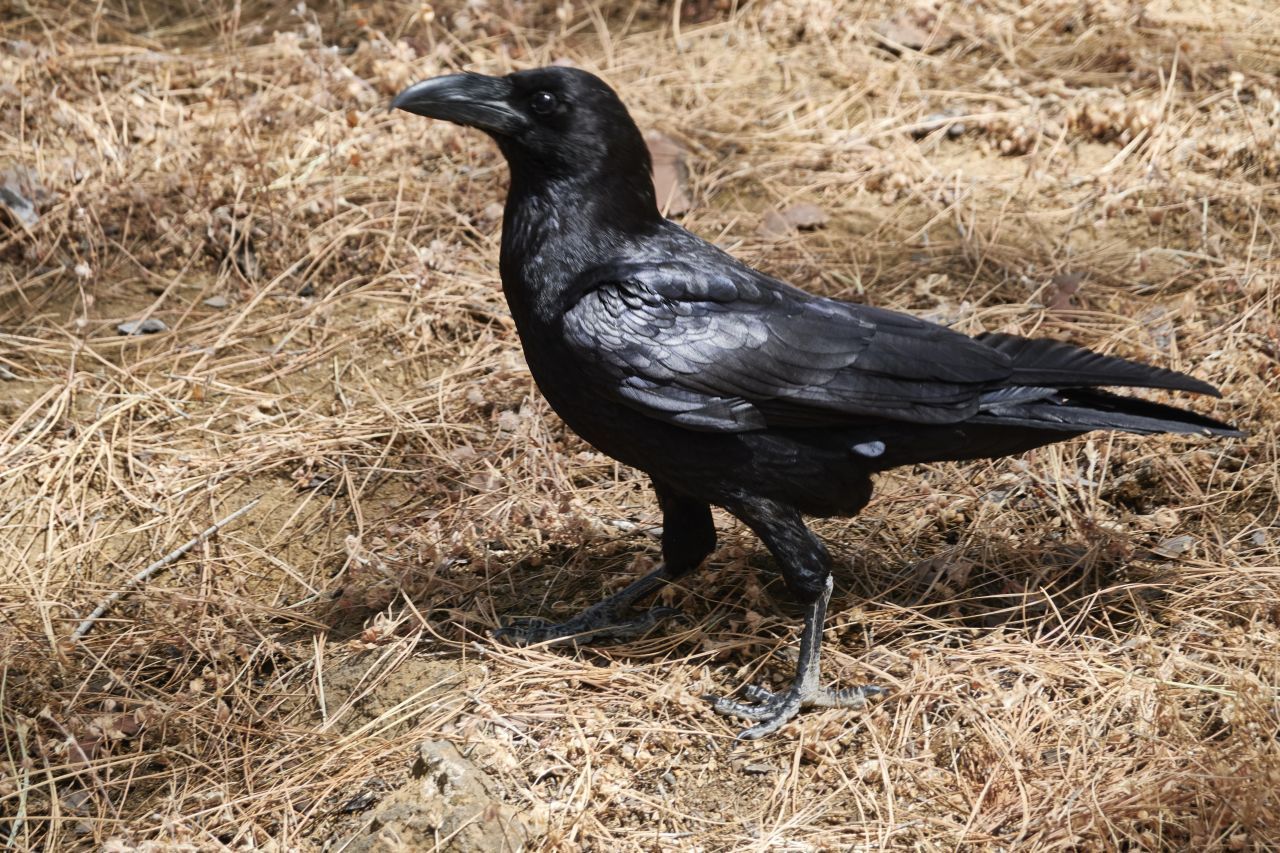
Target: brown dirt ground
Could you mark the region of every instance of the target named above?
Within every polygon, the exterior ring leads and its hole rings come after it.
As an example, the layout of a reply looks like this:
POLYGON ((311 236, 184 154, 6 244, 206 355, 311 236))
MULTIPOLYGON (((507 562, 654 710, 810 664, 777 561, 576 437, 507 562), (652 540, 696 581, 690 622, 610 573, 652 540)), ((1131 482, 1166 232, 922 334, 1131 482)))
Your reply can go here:
POLYGON ((508 800, 546 823, 543 850, 1130 849, 1265 850, 1280 847, 1280 473, 1276 424, 1280 419, 1280 16, 1272 2, 893 2, 467 3, 209 4, 35 1, 0 5, 0 182, 37 202, 35 225, 0 218, 0 843, 14 849, 316 849, 361 825, 363 807, 403 780, 415 742, 448 737, 493 776, 508 800), (694 620, 645 641, 569 654, 495 646, 485 633, 507 615, 569 613, 623 584, 656 558, 657 508, 644 480, 569 435, 531 386, 495 279, 504 165, 480 135, 385 110, 402 85, 455 67, 497 71, 566 59, 607 76, 644 125, 688 148, 690 227, 768 271, 818 292, 919 312, 959 327, 1051 335, 1196 373, 1225 391, 1194 406, 1250 430, 1234 442, 1097 435, 1000 463, 927 466, 888 474, 862 517, 817 524, 841 562, 824 666, 831 679, 880 682, 893 693, 865 714, 808 713, 762 744, 741 745, 700 696, 785 678, 797 620, 756 540, 722 515, 720 548, 697 578, 663 594, 694 620), (81 618, 146 565, 256 497, 255 508, 114 605, 81 642, 71 636, 81 618), (766 239, 758 230, 766 209, 819 204, 827 226, 766 239), (116 325, 152 317, 167 324, 159 335, 121 336, 116 325), (945 111, 964 132, 925 131, 945 111))

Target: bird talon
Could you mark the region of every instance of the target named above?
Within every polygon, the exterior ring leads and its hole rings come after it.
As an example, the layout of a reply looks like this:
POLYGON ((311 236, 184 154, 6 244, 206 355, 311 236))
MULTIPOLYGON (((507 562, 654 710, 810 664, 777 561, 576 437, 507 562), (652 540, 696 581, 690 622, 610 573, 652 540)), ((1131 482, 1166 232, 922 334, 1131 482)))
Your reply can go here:
POLYGON ((722 698, 709 697, 716 712, 758 723, 738 734, 739 740, 754 740, 775 731, 806 707, 859 709, 864 707, 868 700, 887 693, 883 688, 871 685, 843 689, 825 688, 812 688, 804 689, 794 686, 784 691, 776 693, 754 685, 743 687, 743 695, 753 704, 722 698))
POLYGON ((708 697, 712 703, 713 710, 723 715, 736 717, 752 721, 764 720, 770 713, 768 709, 761 705, 752 705, 721 697, 708 697))
POLYGON ((555 639, 558 634, 554 630, 563 627, 540 617, 531 617, 513 620, 508 624, 493 631, 492 635, 495 640, 512 645, 524 646, 533 645, 549 640, 555 639))
POLYGON ((518 620, 493 632, 494 639, 522 646, 547 644, 551 646, 588 644, 601 640, 628 640, 642 637, 663 620, 676 617, 688 618, 676 608, 661 606, 641 612, 631 620, 620 620, 613 608, 601 608, 597 606, 588 609, 560 624, 536 617, 518 620))
POLYGON ((660 606, 649 609, 641 618, 648 619, 653 625, 666 619, 674 619, 688 623, 692 622, 689 616, 677 608, 666 606, 660 606))
POLYGON ((861 685, 856 687, 839 689, 827 688, 824 694, 824 700, 834 703, 823 707, 858 708, 864 707, 869 700, 888 695, 889 690, 875 685, 861 685))

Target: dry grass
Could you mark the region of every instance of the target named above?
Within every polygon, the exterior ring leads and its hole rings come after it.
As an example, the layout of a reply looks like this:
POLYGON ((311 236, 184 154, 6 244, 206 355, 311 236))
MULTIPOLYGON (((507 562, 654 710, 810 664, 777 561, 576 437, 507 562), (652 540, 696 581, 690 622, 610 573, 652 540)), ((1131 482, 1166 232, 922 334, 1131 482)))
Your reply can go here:
POLYGON ((621 2, 543 8, 516 0, 435 8, 392 2, 291 12, 237 4, 32 3, 10 4, 0 28, 0 169, 24 166, 44 188, 37 225, 0 230, 0 719, 0 842, 14 849, 316 848, 359 824, 364 795, 399 783, 413 742, 440 735, 465 744, 514 802, 547 822, 546 850, 1118 849, 1273 849, 1280 844, 1280 526, 1277 387, 1280 382, 1280 18, 1271 2, 918 3, 915 22, 952 39, 929 53, 887 51, 871 30, 899 4, 772 0, 672 26, 669 8, 621 2), (605 74, 638 117, 688 145, 696 207, 685 222, 763 268, 817 291, 930 314, 964 328, 1046 333, 1191 371, 1222 386, 1226 400, 1196 404, 1251 431, 1238 442, 1096 436, 1014 461, 893 472, 861 519, 821 523, 842 563, 828 637, 827 675, 888 685, 894 694, 864 715, 808 713, 765 744, 741 746, 698 696, 784 676, 796 622, 755 539, 721 516, 722 546, 702 574, 668 596, 696 625, 639 643, 570 655, 495 647, 483 634, 502 614, 567 613, 625 582, 658 554, 643 529, 659 520, 645 482, 569 436, 530 385, 495 279, 504 165, 480 135, 384 110, 398 87, 448 68, 510 69, 563 58, 605 74), (80 644, 69 640, 79 620, 145 566, 256 497, 262 503, 116 604, 80 644), (827 228, 771 242, 756 236, 763 210, 803 200, 831 214, 827 228), (965 117, 963 136, 908 132, 945 108, 965 117), (118 322, 159 318, 169 332, 124 338, 118 322))

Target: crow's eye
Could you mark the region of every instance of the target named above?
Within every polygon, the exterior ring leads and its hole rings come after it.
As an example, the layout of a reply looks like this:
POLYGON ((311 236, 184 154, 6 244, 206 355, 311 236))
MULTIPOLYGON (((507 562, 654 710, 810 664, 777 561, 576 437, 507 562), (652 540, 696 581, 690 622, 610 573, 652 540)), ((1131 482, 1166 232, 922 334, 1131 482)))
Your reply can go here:
POLYGON ((530 100, 530 108, 535 114, 543 116, 550 115, 555 109, 557 105, 557 99, 553 93, 546 91, 540 91, 533 94, 530 100))

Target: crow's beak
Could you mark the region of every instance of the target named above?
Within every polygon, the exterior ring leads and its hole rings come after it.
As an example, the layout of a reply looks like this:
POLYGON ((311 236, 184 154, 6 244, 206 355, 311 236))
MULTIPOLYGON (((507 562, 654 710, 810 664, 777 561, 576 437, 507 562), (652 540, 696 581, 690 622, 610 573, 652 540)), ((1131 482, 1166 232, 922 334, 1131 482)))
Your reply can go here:
POLYGON ((419 82, 407 88, 397 95, 390 105, 394 108, 475 128, 497 135, 513 135, 528 127, 529 120, 510 106, 514 88, 505 78, 465 73, 438 77, 419 82))

